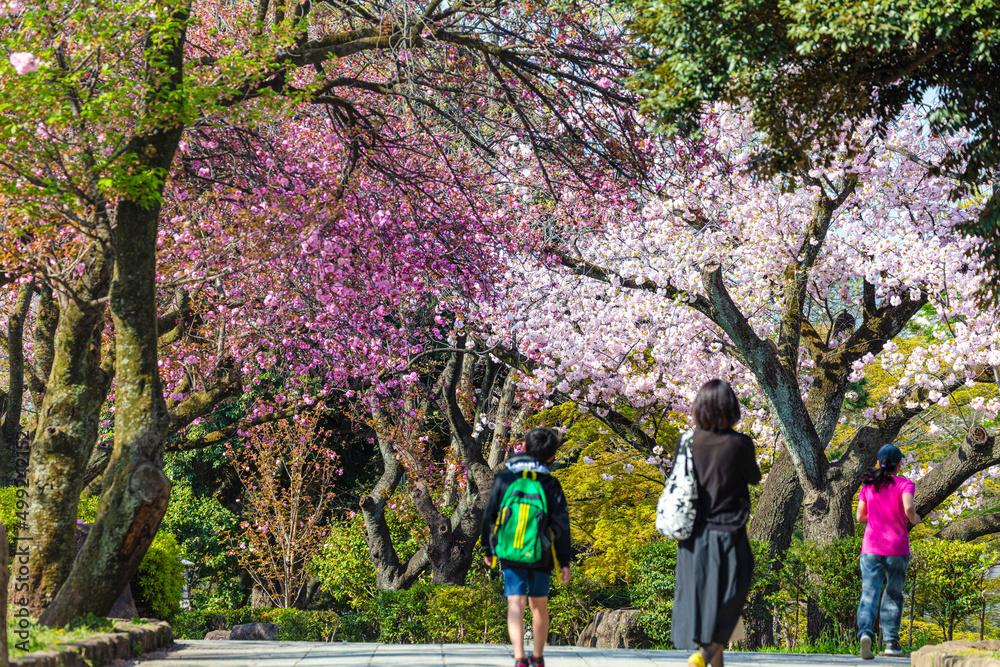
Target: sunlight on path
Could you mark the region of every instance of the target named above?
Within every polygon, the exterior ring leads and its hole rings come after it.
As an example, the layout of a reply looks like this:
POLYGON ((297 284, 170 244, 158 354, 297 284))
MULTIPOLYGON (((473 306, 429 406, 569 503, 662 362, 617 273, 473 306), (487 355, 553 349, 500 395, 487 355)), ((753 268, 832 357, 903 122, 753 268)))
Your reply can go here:
MULTIPOLYGON (((141 667, 321 667, 512 667, 513 657, 509 645, 442 645, 438 644, 408 645, 282 642, 220 641, 181 641, 171 650, 130 664, 141 667)), ((570 647, 549 647, 545 653, 547 667, 686 667, 687 652, 679 651, 627 650, 607 650, 570 647)), ((796 655, 760 653, 726 653, 726 667, 768 666, 783 667, 837 667, 849 665, 898 666, 909 665, 909 657, 893 658, 879 657, 874 661, 863 661, 856 656, 796 655)))

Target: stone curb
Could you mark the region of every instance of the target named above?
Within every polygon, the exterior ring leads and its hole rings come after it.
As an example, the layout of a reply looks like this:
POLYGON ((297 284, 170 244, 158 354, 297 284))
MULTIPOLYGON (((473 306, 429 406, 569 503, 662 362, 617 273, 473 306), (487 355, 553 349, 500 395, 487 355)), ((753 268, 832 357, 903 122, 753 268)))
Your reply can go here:
POLYGON ((1000 660, 994 658, 991 654, 1000 650, 1000 640, 988 640, 982 642, 960 641, 953 641, 934 646, 925 646, 911 654, 911 667, 1000 667, 1000 660), (979 653, 981 651, 990 653, 979 653))
POLYGON ((9 660, 11 667, 99 667, 111 663, 117 659, 128 659, 133 657, 133 645, 141 654, 173 645, 172 629, 167 622, 150 619, 141 619, 150 622, 138 625, 127 622, 117 622, 113 631, 109 633, 99 634, 79 641, 62 645, 60 651, 40 651, 9 660))

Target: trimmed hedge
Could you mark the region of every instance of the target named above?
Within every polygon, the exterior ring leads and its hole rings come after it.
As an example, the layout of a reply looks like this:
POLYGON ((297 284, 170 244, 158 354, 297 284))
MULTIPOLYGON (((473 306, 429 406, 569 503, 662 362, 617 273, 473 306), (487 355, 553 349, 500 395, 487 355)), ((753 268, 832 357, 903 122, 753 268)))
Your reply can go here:
POLYGON ((236 609, 212 609, 185 611, 174 616, 172 623, 175 636, 180 639, 202 639, 211 630, 228 630, 237 625, 255 622, 273 623, 279 627, 279 640, 288 641, 331 641, 341 622, 337 613, 330 611, 305 611, 294 609, 276 608, 270 609, 245 607, 236 609))

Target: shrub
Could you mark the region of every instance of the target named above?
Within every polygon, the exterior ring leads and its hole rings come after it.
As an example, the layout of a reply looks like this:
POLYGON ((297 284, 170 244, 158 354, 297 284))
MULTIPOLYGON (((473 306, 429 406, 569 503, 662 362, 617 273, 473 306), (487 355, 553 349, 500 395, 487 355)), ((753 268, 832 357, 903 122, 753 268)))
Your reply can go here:
POLYGON ((997 561, 998 554, 986 544, 973 544, 943 540, 929 539, 913 543, 914 556, 911 562, 911 576, 915 577, 917 609, 934 619, 947 641, 953 639, 955 629, 964 618, 979 610, 984 602, 986 574, 997 561))
POLYGON ((172 534, 159 531, 140 565, 135 579, 138 602, 157 618, 168 620, 173 618, 179 611, 179 603, 183 589, 184 577, 178 544, 172 534))
MULTIPOLYGON (((339 603, 345 603, 358 610, 369 603, 377 596, 376 573, 369 554, 362 517, 356 516, 350 519, 332 520, 328 523, 328 533, 324 547, 313 560, 310 567, 312 574, 321 582, 321 589, 339 603)), ((400 560, 404 562, 428 540, 426 525, 411 502, 405 498, 398 501, 396 511, 386 514, 386 521, 400 560)))
POLYGON ((506 641, 506 601, 490 587, 447 586, 436 588, 430 598, 426 623, 428 635, 432 641, 440 643, 495 643, 506 641))
POLYGON ((823 612, 836 622, 842 637, 849 639, 855 634, 857 605, 861 595, 861 575, 859 563, 862 540, 859 536, 834 541, 822 546, 801 542, 794 544, 793 550, 803 564, 807 575, 803 582, 809 595, 823 612))
POLYGON ((182 612, 176 615, 172 621, 173 632, 180 639, 202 639, 210 630, 228 630, 237 625, 254 622, 267 622, 279 626, 279 639, 285 641, 328 641, 336 636, 340 622, 339 615, 331 611, 306 611, 295 609, 280 608, 270 609, 244 607, 235 609, 208 609, 182 612))
POLYGON ((669 646, 676 565, 677 542, 660 539, 642 545, 633 552, 636 564, 635 585, 630 589, 633 606, 642 609, 638 619, 641 628, 657 646, 669 646))
POLYGON ((428 604, 434 593, 434 587, 429 583, 419 582, 409 590, 387 591, 378 591, 373 601, 368 605, 366 616, 379 629, 378 641, 385 643, 424 643, 429 641, 430 633, 427 626, 428 615, 428 604))
POLYGON ((237 516, 222 506, 218 499, 210 496, 197 496, 190 486, 178 485, 172 489, 167 512, 161 525, 161 530, 174 534, 180 546, 180 557, 194 563, 189 572, 190 597, 192 606, 196 608, 215 607, 238 607, 243 599, 243 592, 239 581, 240 569, 236 557, 227 553, 227 542, 219 537, 239 526, 237 516))
POLYGON ((586 571, 576 570, 569 584, 563 586, 554 576, 549 604, 550 618, 550 642, 555 645, 574 645, 581 632, 590 624, 596 613, 603 610, 628 606, 630 602, 628 590, 623 586, 607 586, 600 580, 593 579, 586 571))

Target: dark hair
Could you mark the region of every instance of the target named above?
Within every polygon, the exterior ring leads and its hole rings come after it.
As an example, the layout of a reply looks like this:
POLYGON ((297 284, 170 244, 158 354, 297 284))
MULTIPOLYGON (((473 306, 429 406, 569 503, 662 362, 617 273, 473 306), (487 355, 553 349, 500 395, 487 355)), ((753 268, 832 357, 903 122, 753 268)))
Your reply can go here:
POLYGON ((547 428, 534 428, 527 433, 524 439, 525 453, 543 462, 547 461, 554 456, 561 443, 557 433, 547 428))
POLYGON ((692 413, 696 426, 701 429, 717 432, 723 432, 733 427, 741 419, 741 412, 739 402, 730 384, 724 380, 714 379, 704 384, 700 389, 692 407, 692 413))
POLYGON ((880 449, 877 455, 879 467, 871 470, 863 483, 866 485, 872 485, 876 491, 892 485, 892 473, 900 464, 903 459, 902 453, 898 448, 891 444, 885 444, 880 449))
POLYGON ((892 479, 891 468, 879 467, 871 470, 862 484, 873 486, 876 491, 883 489, 893 484, 892 479))

